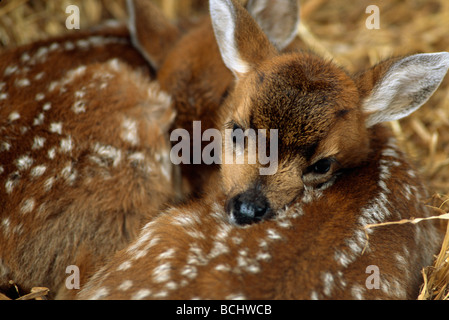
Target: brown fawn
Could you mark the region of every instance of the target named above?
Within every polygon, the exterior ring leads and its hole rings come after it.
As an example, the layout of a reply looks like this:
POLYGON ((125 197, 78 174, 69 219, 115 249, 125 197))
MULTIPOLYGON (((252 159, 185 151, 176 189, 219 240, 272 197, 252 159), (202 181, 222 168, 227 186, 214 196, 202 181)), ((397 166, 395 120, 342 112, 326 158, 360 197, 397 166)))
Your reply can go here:
POLYGON ((80 299, 411 299, 417 298, 420 282, 420 270, 431 263, 441 238, 436 227, 432 223, 393 225, 365 230, 366 225, 416 217, 425 217, 431 214, 423 202, 428 195, 415 170, 398 147, 390 130, 381 123, 405 117, 424 104, 438 87, 449 67, 449 53, 420 54, 386 60, 367 70, 351 76, 338 66, 309 52, 280 54, 245 9, 234 0, 210 0, 210 11, 217 42, 224 62, 235 76, 236 84, 223 106, 223 140, 228 142, 236 149, 247 149, 248 138, 240 145, 234 140, 233 131, 253 129, 278 129, 277 170, 270 175, 260 175, 261 164, 222 164, 220 180, 211 183, 209 192, 201 199, 167 210, 144 227, 138 239, 127 248, 119 252, 93 277, 79 294, 80 299))
MULTIPOLYGON (((67 266, 77 266, 80 270, 81 285, 110 256, 136 238, 142 226, 158 214, 164 205, 180 197, 180 177, 168 158, 170 146, 167 134, 169 129, 194 120, 202 120, 211 126, 225 91, 232 85, 232 74, 223 64, 209 19, 183 35, 179 28, 167 21, 148 0, 129 1, 131 34, 120 25, 73 33, 54 39, 40 41, 1 53, 0 60, 0 205, 0 290, 5 291, 10 287, 9 280, 13 280, 26 293, 34 286, 49 286, 51 298, 70 298, 77 290, 66 290, 67 266), (148 82, 157 73, 161 85, 148 82), (163 91, 170 92, 171 100, 163 91)), ((279 22, 282 10, 272 14, 265 9, 274 2, 258 5, 251 0, 246 7, 259 22, 281 49, 291 41, 270 31, 275 21, 279 22)), ((277 25, 289 26, 288 37, 293 38, 294 25, 287 21, 277 25)), ((296 6, 296 1, 289 1, 283 10, 296 6)))
MULTIPOLYGON (((130 16, 129 26, 134 45, 142 54, 157 73, 157 79, 164 91, 170 92, 177 115, 173 128, 181 128, 187 131, 193 140, 193 121, 201 121, 201 134, 206 130, 212 128, 220 128, 220 114, 221 106, 234 84, 232 72, 223 63, 214 34, 209 16, 203 19, 184 34, 174 25, 165 19, 159 10, 148 0, 128 0, 128 9, 130 16)), ((298 0, 289 0, 285 1, 273 0, 265 1, 247 0, 242 2, 249 13, 267 35, 270 41, 278 50, 289 50, 291 46, 296 45, 296 39, 299 10, 298 0)), ((190 190, 193 195, 201 195, 203 188, 210 176, 218 170, 217 165, 193 164, 193 149, 189 160, 191 164, 181 165, 181 169, 186 185, 185 190, 190 186, 190 190)))
POLYGON ((42 41, 3 52, 0 56, 0 286, 2 290, 8 290, 8 281, 13 280, 26 293, 34 286, 48 286, 51 291, 50 297, 63 298, 75 293, 65 289, 66 268, 73 265, 79 267, 81 283, 111 255, 135 239, 144 223, 159 213, 164 204, 177 198, 175 171, 169 158, 170 146, 168 132, 175 115, 169 95, 160 90, 158 83, 150 81, 150 71, 141 55, 132 48, 127 32, 115 27, 108 30, 68 35, 62 38, 42 41))

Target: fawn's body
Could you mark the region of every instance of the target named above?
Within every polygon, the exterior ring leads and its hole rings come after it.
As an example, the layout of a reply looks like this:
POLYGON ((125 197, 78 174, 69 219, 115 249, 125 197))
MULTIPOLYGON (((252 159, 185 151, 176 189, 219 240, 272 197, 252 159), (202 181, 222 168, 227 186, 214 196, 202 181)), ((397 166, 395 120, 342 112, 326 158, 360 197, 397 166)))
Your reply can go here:
POLYGON ((346 173, 328 190, 307 193, 286 209, 278 212, 276 218, 242 228, 231 223, 225 209, 226 196, 222 192, 211 191, 209 197, 185 206, 171 209, 147 225, 134 243, 118 254, 86 286, 78 298, 88 299, 416 299, 421 281, 420 269, 431 262, 439 240, 436 230, 432 224, 390 226, 368 230, 369 241, 365 234, 364 225, 428 215, 428 210, 421 202, 427 195, 416 179, 416 171, 407 163, 386 130, 378 129, 372 143, 376 149, 362 168, 357 168, 346 173), (379 289, 368 289, 366 284, 372 274, 370 266, 379 267, 379 289), (417 206, 410 209, 402 200, 403 196, 417 206), (393 176, 404 173, 404 178, 398 181, 393 176), (362 182, 364 187, 348 187, 362 182), (361 254, 366 245, 366 253, 361 254))
MULTIPOLYGON (((185 35, 160 15, 158 10, 147 1, 129 1, 131 17, 130 26, 132 39, 127 29, 119 26, 84 32, 78 32, 55 39, 40 41, 0 53, 0 113, 1 117, 0 154, 0 288, 9 288, 8 280, 13 280, 25 292, 34 286, 48 286, 52 298, 70 298, 77 290, 67 291, 64 281, 68 276, 66 268, 74 265, 79 267, 81 284, 114 252, 132 241, 146 222, 152 219, 166 203, 175 201, 180 193, 180 178, 171 172, 173 168, 168 157, 170 143, 166 134, 170 129, 181 127, 189 129, 193 120, 202 120, 204 128, 215 126, 221 102, 233 80, 232 74, 222 62, 209 18, 195 27, 185 35), (148 83, 155 75, 159 84, 148 83), (141 23, 149 16, 153 16, 149 23, 141 23), (160 91, 170 93, 170 99, 160 91)), ((190 191, 201 195, 202 185, 216 168, 199 165, 194 168, 184 167, 184 185, 190 186, 190 191)))
POLYGON ((66 267, 73 265, 79 267, 81 284, 115 251, 122 248, 135 238, 143 224, 157 214, 164 204, 176 198, 176 190, 172 183, 175 179, 169 157, 170 145, 167 131, 175 114, 171 107, 170 98, 160 90, 158 85, 150 82, 150 72, 143 59, 136 50, 130 50, 131 46, 126 30, 114 28, 93 33, 81 34, 40 42, 3 52, 0 57, 0 286, 6 290, 11 279, 26 292, 33 286, 48 286, 52 297, 64 298, 75 291, 65 292, 66 267))
MULTIPOLYGON (((245 10, 233 0, 212 0, 210 6, 215 35, 224 62, 236 79, 236 84, 223 107, 222 126, 234 131, 252 129, 279 129, 278 154, 278 168, 273 174, 265 176, 258 174, 262 164, 226 164, 222 166, 220 180, 212 181, 209 191, 203 198, 168 210, 145 226, 138 239, 127 248, 119 252, 97 273, 80 293, 80 299, 389 299, 415 299, 419 290, 421 268, 430 264, 437 249, 440 236, 434 224, 390 226, 365 230, 366 225, 430 215, 424 204, 427 194, 416 172, 396 145, 391 132, 380 123, 407 116, 423 104, 438 87, 449 67, 449 53, 426 54, 387 60, 364 72, 351 76, 339 67, 312 54, 301 52, 281 55, 245 10), (378 289, 374 288, 370 276, 374 266, 378 273, 378 289)), ((233 148, 247 151, 247 143, 235 140, 233 148)), ((223 129, 223 139, 234 140, 230 133, 223 129)))

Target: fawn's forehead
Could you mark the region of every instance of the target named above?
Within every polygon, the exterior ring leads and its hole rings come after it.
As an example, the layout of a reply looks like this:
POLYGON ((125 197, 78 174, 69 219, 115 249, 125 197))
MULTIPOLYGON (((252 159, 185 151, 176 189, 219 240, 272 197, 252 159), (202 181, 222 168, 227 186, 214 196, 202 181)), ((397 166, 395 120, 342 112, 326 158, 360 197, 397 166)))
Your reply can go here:
POLYGON ((289 145, 302 145, 312 144, 326 135, 329 129, 338 121, 353 118, 350 114, 358 114, 358 104, 359 96, 353 80, 339 67, 318 57, 308 54, 292 54, 278 57, 266 62, 257 68, 242 81, 240 96, 246 96, 243 100, 237 102, 236 117, 246 126, 256 129, 278 129, 283 143, 289 145))

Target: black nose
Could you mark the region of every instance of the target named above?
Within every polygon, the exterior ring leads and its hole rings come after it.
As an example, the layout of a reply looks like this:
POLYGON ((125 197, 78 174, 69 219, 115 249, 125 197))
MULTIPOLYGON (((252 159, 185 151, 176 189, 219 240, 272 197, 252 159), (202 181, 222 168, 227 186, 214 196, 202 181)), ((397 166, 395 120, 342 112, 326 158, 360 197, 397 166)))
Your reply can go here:
POLYGON ((267 199, 260 192, 254 191, 249 191, 238 195, 228 201, 227 206, 227 212, 231 215, 231 219, 233 219, 237 224, 242 225, 252 224, 253 223, 258 222, 266 218, 271 210, 267 199))

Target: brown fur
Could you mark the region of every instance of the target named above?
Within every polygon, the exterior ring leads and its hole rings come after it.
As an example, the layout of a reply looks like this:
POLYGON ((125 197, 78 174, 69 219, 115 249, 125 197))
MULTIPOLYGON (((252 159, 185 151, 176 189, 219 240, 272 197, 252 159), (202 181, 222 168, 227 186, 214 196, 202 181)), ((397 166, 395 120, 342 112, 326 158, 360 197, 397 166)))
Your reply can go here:
POLYGON ((0 103, 0 204, 0 286, 5 289, 9 280, 14 280, 26 293, 32 286, 48 286, 52 298, 68 298, 76 292, 65 290, 66 266, 77 265, 81 272, 81 285, 114 252, 124 247, 135 238, 144 222, 154 217, 167 202, 176 199, 176 190, 171 181, 176 181, 168 155, 170 148, 167 131, 174 116, 169 97, 162 93, 157 84, 149 82, 150 71, 139 54, 131 48, 126 31, 113 29, 74 35, 36 43, 2 53, 0 60, 0 80, 3 84, 2 93, 8 94, 0 103))
POLYGON ((388 195, 388 208, 396 208, 385 221, 428 215, 428 211, 422 203, 416 202, 416 206, 408 206, 399 195, 404 195, 404 185, 413 185, 419 194, 425 193, 417 179, 403 173, 412 169, 408 163, 402 159, 381 156, 381 150, 386 147, 390 133, 379 126, 371 135, 372 152, 362 166, 349 171, 343 176, 317 200, 305 204, 298 200, 285 211, 279 211, 275 219, 241 228, 229 223, 224 207, 226 196, 213 185, 208 197, 184 206, 171 209, 146 226, 139 239, 126 249, 118 253, 93 279, 81 292, 79 299, 286 299, 413 299, 417 296, 420 283, 420 269, 430 261, 436 248, 435 230, 432 224, 391 226, 375 229, 366 239, 362 225, 363 208, 367 208, 369 203, 375 203, 381 190, 377 180, 380 173, 380 161, 398 160, 401 164, 391 170, 395 178, 388 181, 388 188, 397 191, 388 195), (380 289, 367 290, 365 283, 370 274, 365 271, 371 264, 380 268, 380 289), (358 249, 353 254, 349 244, 358 249), (366 244, 367 252, 362 255, 361 251, 366 244))
MULTIPOLYGON (((268 197, 274 211, 291 202, 298 195, 287 190, 301 190, 302 186, 298 184, 304 171, 316 161, 316 156, 322 154, 335 157, 341 167, 354 167, 365 159, 369 150, 363 116, 359 109, 360 101, 354 81, 341 69, 309 53, 283 55, 270 60, 256 68, 254 72, 240 80, 235 92, 230 98, 227 105, 232 112, 224 118, 224 122, 234 121, 247 129, 278 129, 280 138, 279 142, 280 170, 273 176, 263 177, 253 174, 253 165, 223 165, 224 187, 230 198, 252 186, 256 181, 248 181, 248 176, 268 180, 264 184, 264 193, 273 195, 268 197), (316 146, 312 153, 304 152, 308 147, 316 146), (348 111, 343 117, 336 116, 342 110, 348 111), (284 166, 297 168, 297 170, 283 169, 284 166)), ((321 180, 315 184, 326 182, 321 180)))
MULTIPOLYGON (((138 239, 127 248, 117 253, 92 279, 79 294, 81 299, 415 299, 418 293, 421 268, 430 264, 441 237, 433 223, 395 225, 366 230, 365 225, 431 215, 424 202, 428 195, 416 172, 396 145, 391 132, 380 124, 367 128, 362 104, 392 65, 392 60, 387 60, 372 69, 352 77, 331 63, 308 53, 272 56, 273 49, 261 48, 256 55, 247 74, 237 74, 238 81, 227 102, 223 122, 234 122, 244 129, 279 129, 279 171, 273 176, 261 177, 258 172, 259 165, 222 165, 221 180, 214 177, 204 198, 168 210, 145 226, 138 239), (266 196, 274 212, 272 219, 243 227, 231 222, 227 211, 229 199, 252 188, 253 194, 266 196), (327 174, 311 175, 310 166, 322 157, 336 158, 327 174), (378 266, 379 288, 369 288, 370 266, 378 266)), ((247 33, 259 43, 269 45, 260 33, 252 36, 252 32, 260 32, 248 14, 234 1, 216 4, 219 9, 232 5, 238 18, 236 35, 247 33)))
MULTIPOLYGON (((221 58, 212 27, 210 17, 206 17, 190 27, 187 31, 182 32, 162 16, 157 8, 148 0, 129 0, 135 11, 140 13, 132 23, 135 30, 132 34, 135 42, 142 52, 158 71, 157 78, 163 90, 171 94, 177 115, 172 129, 186 129, 193 140, 193 121, 201 121, 201 133, 209 129, 222 129, 220 114, 223 102, 235 84, 231 71, 227 69, 221 58)), ((190 191, 192 196, 202 196, 204 186, 211 175, 219 169, 218 165, 195 164, 181 165, 180 167, 186 184, 185 189, 190 191)), ((265 12, 263 18, 272 23, 276 23, 279 29, 283 27, 285 21, 279 21, 271 12, 265 12)), ((285 50, 293 50, 295 43, 285 50)), ((246 6, 248 1, 241 1, 246 6)), ((301 46, 301 43, 296 43, 296 47, 301 46)), ((245 47, 245 41, 240 44, 245 47)), ((270 52, 275 55, 275 49, 270 52)), ((265 49, 261 44, 260 49, 265 49)), ((208 143, 203 143, 203 147, 208 143)))
MULTIPOLYGON (((131 34, 123 27, 106 28, 69 34, 59 38, 40 41, 2 53, 0 67, 1 82, 5 82, 3 89, 9 95, 2 103, 2 142, 7 142, 10 149, 1 151, 2 212, 3 234, 0 261, 0 286, 7 287, 7 281, 12 279, 27 292, 32 286, 47 286, 51 289, 50 297, 65 298, 75 293, 64 290, 65 268, 73 263, 80 268, 82 284, 106 257, 133 240, 142 223, 157 214, 159 207, 179 194, 179 178, 174 174, 172 184, 159 183, 161 172, 149 177, 141 172, 142 168, 134 162, 111 171, 103 167, 114 165, 114 159, 106 157, 95 157, 98 167, 92 166, 92 144, 98 141, 115 149, 99 149, 106 153, 121 150, 122 162, 129 155, 157 156, 157 160, 167 164, 168 159, 160 157, 160 152, 167 151, 166 136, 173 112, 148 114, 141 106, 161 103, 159 98, 152 99, 143 96, 148 86, 147 79, 157 75, 162 91, 170 92, 177 117, 170 128, 185 128, 191 131, 193 120, 201 120, 203 130, 217 126, 219 108, 233 84, 232 73, 223 65, 208 17, 185 33, 179 28, 169 23, 149 1, 133 1, 132 5, 135 15, 131 21, 131 34), (34 181, 29 175, 41 158, 46 157, 51 145, 61 143, 61 138, 47 127, 54 118, 61 122, 64 139, 70 137, 75 149, 62 159, 57 151, 51 164, 41 164, 38 169, 46 171, 34 181), (120 135, 121 117, 137 118, 140 146, 128 145, 120 135), (20 208, 30 199, 35 200, 26 203, 33 213, 38 210, 42 216, 37 224, 31 219, 18 222, 20 208), (17 158, 27 154, 33 161, 32 166, 15 176, 17 158), (78 104, 79 114, 74 115, 72 109, 77 99, 74 92, 88 90, 83 99, 88 105, 78 104), (48 175, 54 175, 55 182, 48 194, 42 191, 42 183, 48 183, 48 175), (44 138, 44 149, 31 150, 35 137, 44 138), (32 82, 22 88, 14 84, 22 76, 32 82), (64 172, 67 179, 74 179, 73 185, 64 185, 58 172, 64 172), (73 74, 69 82, 68 71, 74 71, 81 66, 87 67, 79 75, 73 74), (18 66, 11 77, 3 77, 5 69, 18 66), (107 85, 102 93, 95 87, 85 87, 89 85, 107 85), (5 195, 7 182, 14 189, 11 195, 5 195), (42 110, 48 100, 52 102, 50 110, 42 110), (8 120, 13 112, 17 112, 19 119, 8 120), (102 83, 95 73, 106 73, 102 83), (43 93, 43 100, 36 101, 36 95, 43 93), (112 75, 114 86, 110 85, 108 75, 112 75), (121 60, 109 63, 112 58, 121 60), (103 43, 102 37, 110 39, 103 43), (36 57, 35 61, 27 60, 36 57)), ((210 174, 217 171, 217 166, 183 166, 184 183, 182 187, 185 195, 190 185, 195 194, 201 194, 203 186, 210 174)), ((154 94, 160 90, 152 86, 154 94)))

